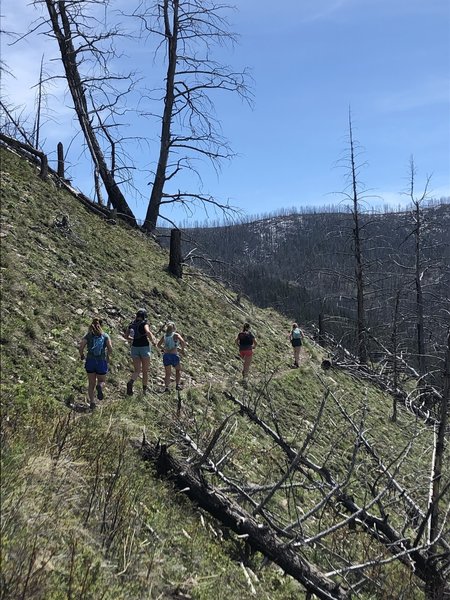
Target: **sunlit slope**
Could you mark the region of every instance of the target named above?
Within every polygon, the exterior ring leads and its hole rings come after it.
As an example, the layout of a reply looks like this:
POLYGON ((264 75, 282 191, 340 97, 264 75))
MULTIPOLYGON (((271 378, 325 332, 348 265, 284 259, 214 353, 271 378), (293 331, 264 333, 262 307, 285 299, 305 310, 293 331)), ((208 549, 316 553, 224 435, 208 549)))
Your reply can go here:
MULTIPOLYGON (((245 300, 238 304, 232 291, 187 269, 182 281, 167 274, 168 255, 152 239, 124 225, 97 215, 51 181, 40 180, 33 166, 2 149, 2 328, 3 554, 3 597, 44 598, 250 598, 257 597, 277 600, 304 597, 303 589, 274 566, 261 567, 262 555, 248 555, 244 542, 224 529, 143 465, 129 441, 144 434, 172 444, 171 451, 185 457, 190 453, 179 441, 186 432, 204 449, 217 427, 234 412, 212 458, 228 457, 222 464, 224 472, 240 481, 264 487, 281 477, 287 459, 260 428, 238 411, 234 398, 251 406, 294 447, 301 447, 310 434, 307 455, 327 467, 362 504, 367 496, 366 483, 377 479, 380 471, 363 447, 355 452, 355 426, 361 428, 383 462, 391 467, 401 455, 401 469, 392 468, 399 483, 411 489, 417 503, 425 499, 431 433, 404 411, 395 425, 389 421, 392 400, 377 390, 340 372, 323 372, 320 367, 324 351, 307 339, 300 369, 290 370, 291 350, 287 340, 289 321, 275 311, 257 309, 245 300), (154 334, 170 317, 188 342, 181 395, 160 394, 163 370, 159 355, 151 361, 152 392, 144 397, 138 384, 133 398, 125 396, 125 384, 132 369, 123 332, 137 308, 146 307, 154 334), (94 314, 103 316, 115 347, 104 400, 94 412, 79 413, 66 406, 83 403, 87 378, 75 347, 94 314), (249 320, 259 340, 248 390, 239 384, 241 365, 233 342, 243 320, 249 320), (256 574, 249 583, 242 561, 256 574)), ((332 539, 333 549, 351 561, 361 561, 382 550, 356 530, 339 530, 332 539)), ((421 597, 406 570, 388 565, 377 573, 379 583, 361 597, 384 598, 379 589, 395 585, 411 598, 421 597)), ((304 525, 308 536, 342 517, 336 506, 304 525)), ((304 514, 316 503, 319 491, 298 483, 295 500, 304 514)), ((293 498, 283 492, 274 496, 269 505, 278 515, 292 508, 293 498)), ((327 560, 318 546, 306 551, 309 559, 327 572, 327 560)), ((398 527, 402 519, 392 512, 398 527)))

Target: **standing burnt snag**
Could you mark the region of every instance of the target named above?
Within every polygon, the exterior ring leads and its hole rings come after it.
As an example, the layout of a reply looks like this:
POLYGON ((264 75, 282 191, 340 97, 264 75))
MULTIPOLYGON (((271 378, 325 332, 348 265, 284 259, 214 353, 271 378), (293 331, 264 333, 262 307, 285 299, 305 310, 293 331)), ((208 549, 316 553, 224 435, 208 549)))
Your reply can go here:
POLYGON ((170 248, 169 268, 169 272, 176 276, 178 278, 182 278, 182 266, 181 243, 181 229, 171 229, 170 248))

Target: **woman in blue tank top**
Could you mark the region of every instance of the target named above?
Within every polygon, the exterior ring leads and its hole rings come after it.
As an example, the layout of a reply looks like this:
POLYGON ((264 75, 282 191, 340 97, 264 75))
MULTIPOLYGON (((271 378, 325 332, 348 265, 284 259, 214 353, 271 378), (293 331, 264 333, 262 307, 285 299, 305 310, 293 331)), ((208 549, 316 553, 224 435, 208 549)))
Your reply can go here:
POLYGON ((91 408, 95 408, 94 395, 94 390, 96 390, 98 400, 102 400, 104 396, 103 392, 105 383, 106 375, 108 371, 108 359, 112 352, 112 346, 110 337, 102 330, 102 320, 96 316, 92 321, 87 334, 81 340, 79 346, 80 359, 85 361, 85 367, 88 379, 88 397, 91 408), (85 360, 85 349, 87 349, 87 355, 85 360))
POLYGON ((174 322, 169 322, 166 327, 166 331, 159 341, 157 346, 163 351, 163 363, 165 370, 165 392, 169 391, 169 387, 172 368, 173 366, 175 370, 176 386, 176 390, 180 390, 181 370, 180 358, 178 353, 179 347, 182 353, 185 348, 185 342, 181 335, 176 332, 176 328, 174 322))

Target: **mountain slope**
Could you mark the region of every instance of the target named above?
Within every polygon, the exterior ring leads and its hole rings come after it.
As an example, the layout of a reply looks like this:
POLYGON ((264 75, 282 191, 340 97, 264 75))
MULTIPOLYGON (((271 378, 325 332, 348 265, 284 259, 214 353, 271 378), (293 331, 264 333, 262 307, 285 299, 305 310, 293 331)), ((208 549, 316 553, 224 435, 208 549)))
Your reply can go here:
MULTIPOLYGON (((294 319, 320 325, 337 339, 343 339, 346 346, 356 352, 355 329, 356 300, 355 263, 353 248, 353 217, 344 205, 342 212, 286 214, 224 226, 185 228, 185 255, 198 256, 202 254, 212 260, 192 259, 195 264, 222 277, 260 306, 272 306, 294 319)), ((423 309, 427 325, 427 352, 431 363, 444 344, 450 297, 450 245, 448 233, 450 226, 450 199, 442 199, 441 203, 422 201, 418 217, 415 210, 377 214, 366 212, 361 201, 360 230, 364 281, 364 297, 367 326, 370 330, 369 353, 377 354, 380 349, 374 338, 389 347, 393 321, 397 321, 397 333, 402 349, 411 364, 417 363, 415 343, 417 314, 416 301, 415 262, 417 249, 423 296, 423 309), (415 238, 420 227, 419 239, 415 238)))
MULTIPOLYGON (((372 490, 386 486, 386 475, 356 439, 354 427, 363 428, 366 438, 399 485, 405 487, 419 506, 426 507, 431 430, 404 411, 396 424, 390 423, 391 397, 342 371, 321 372, 320 365, 325 352, 306 339, 300 370, 290 370, 291 352, 286 336, 290 324, 273 310, 263 310, 249 304, 237 305, 230 291, 189 268, 181 281, 167 274, 168 255, 151 239, 126 226, 95 215, 51 181, 41 182, 30 164, 2 148, 2 333, 2 598, 251 598, 284 599, 305 597, 305 590, 274 565, 265 566, 259 553, 250 553, 244 541, 194 505, 142 463, 130 442, 144 433, 149 440, 162 439, 180 459, 194 460, 194 453, 182 440, 186 433, 204 450, 220 426, 227 421, 210 456, 233 482, 251 490, 253 501, 262 502, 271 486, 284 475, 289 461, 263 430, 238 409, 234 399, 253 409, 291 445, 302 449, 305 456, 331 471, 341 490, 378 515, 379 504, 367 502, 372 490), (159 356, 151 362, 152 393, 127 397, 124 388, 132 367, 122 332, 139 306, 147 308, 154 333, 170 317, 188 342, 181 395, 160 394, 163 370, 159 356), (87 384, 83 366, 77 357, 76 345, 95 313, 104 317, 115 348, 104 400, 94 412, 77 412, 69 407, 81 406, 87 384), (243 321, 249 319, 258 338, 249 389, 240 386, 240 364, 233 341, 243 321)), ((302 523, 296 539, 305 541, 347 517, 338 500, 323 501, 327 491, 320 477, 302 470, 290 474, 291 487, 282 486, 266 504, 280 524, 312 512, 302 523)), ((389 554, 376 540, 357 525, 338 529, 316 543, 306 543, 299 551, 324 572, 389 554)), ((374 564, 358 586, 360 598, 390 598, 391 589, 398 589, 398 597, 421 598, 420 584, 401 563, 374 564)), ((392 525, 412 536, 417 525, 407 519, 404 495, 386 489, 392 525)), ((353 585, 362 575, 334 576, 345 587, 353 585)), ((223 481, 206 472, 212 486, 224 487, 223 481)))

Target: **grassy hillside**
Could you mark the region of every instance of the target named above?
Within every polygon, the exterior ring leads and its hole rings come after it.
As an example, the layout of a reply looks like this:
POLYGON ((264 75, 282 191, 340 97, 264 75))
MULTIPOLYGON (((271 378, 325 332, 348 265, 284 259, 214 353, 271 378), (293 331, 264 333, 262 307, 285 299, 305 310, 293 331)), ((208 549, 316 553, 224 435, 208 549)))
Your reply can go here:
MULTIPOLYGON (((168 255, 152 240, 120 223, 98 217, 51 181, 41 182, 31 164, 1 149, 2 201, 1 245, 2 301, 2 583, 1 598, 83 599, 230 598, 283 600, 306 597, 302 587, 257 553, 248 553, 246 543, 192 504, 142 462, 129 441, 142 435, 172 444, 171 451, 183 458, 191 454, 179 441, 183 430, 202 448, 206 448, 216 428, 234 412, 213 455, 225 473, 241 484, 266 487, 280 478, 286 467, 286 458, 260 428, 236 410, 232 397, 256 409, 261 417, 298 449, 308 440, 307 456, 328 469, 362 505, 369 496, 368 484, 383 487, 383 477, 377 464, 355 441, 355 433, 346 413, 361 427, 383 461, 422 507, 426 498, 432 433, 404 410, 396 424, 390 423, 391 398, 342 372, 321 372, 323 350, 306 340, 300 370, 290 370, 289 321, 275 311, 258 309, 246 301, 238 307, 231 291, 189 270, 181 282, 167 274, 168 255), (124 392, 132 368, 123 330, 141 306, 148 309, 151 329, 156 332, 170 317, 189 344, 183 363, 183 392, 161 394, 163 367, 158 355, 151 362, 152 391, 144 397, 138 384, 131 399, 124 392), (94 412, 77 410, 85 401, 86 375, 75 347, 95 314, 104 317, 115 348, 104 400, 94 412), (240 386, 240 362, 233 342, 243 320, 250 320, 259 341, 248 390, 240 386), (62 215, 67 215, 69 227, 61 226, 62 215), (397 459, 407 447, 405 458, 397 459)), ((323 572, 332 571, 331 556, 341 565, 388 554, 358 527, 341 529, 303 551, 323 572)), ((359 598, 395 598, 423 598, 411 572, 395 562, 373 568, 359 588, 359 598)), ((302 473, 290 475, 294 488, 288 493, 283 487, 269 502, 270 510, 284 520, 306 513, 325 495, 318 483, 302 473)), ((329 503, 303 524, 303 537, 311 536, 345 517, 339 504, 329 503)), ((409 534, 398 497, 388 492, 392 523, 409 534)), ((266 494, 262 490, 253 497, 259 502, 266 494)), ((216 487, 224 484, 211 478, 216 487)))

